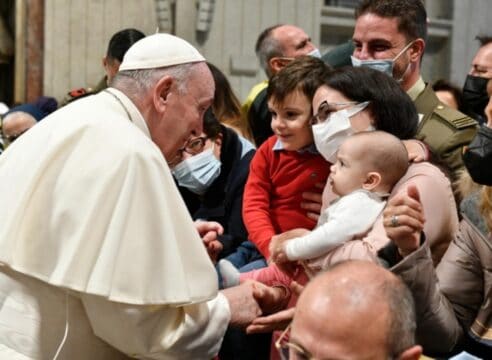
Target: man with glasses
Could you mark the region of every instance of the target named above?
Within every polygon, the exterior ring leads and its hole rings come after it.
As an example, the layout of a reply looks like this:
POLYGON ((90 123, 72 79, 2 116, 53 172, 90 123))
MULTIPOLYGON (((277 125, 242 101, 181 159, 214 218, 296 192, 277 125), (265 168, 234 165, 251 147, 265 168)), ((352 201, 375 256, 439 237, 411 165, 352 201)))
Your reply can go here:
POLYGON ((477 36, 475 40, 479 40, 480 46, 472 61, 471 67, 467 75, 463 88, 463 99, 465 110, 468 114, 474 118, 482 124, 488 122, 484 112, 489 100, 489 95, 492 90, 488 84, 490 79, 492 79, 492 36, 477 36))
POLYGON ((400 82, 402 87, 413 100, 420 115, 420 120, 417 137, 429 146, 432 154, 436 156, 435 160, 446 165, 452 178, 455 179, 458 171, 463 168, 461 156, 463 146, 468 145, 476 132, 476 121, 440 102, 433 91, 431 85, 425 83, 420 74, 421 62, 425 47, 427 35, 427 15, 421 0, 363 0, 355 11, 356 22, 353 37, 353 41, 355 48, 351 62, 355 66, 368 66, 382 71, 393 77, 400 82))
POLYGON ((298 360, 375 359, 418 360, 422 352, 422 348, 415 344, 415 333, 416 325, 414 305, 411 293, 399 278, 383 268, 371 262, 357 261, 349 261, 339 263, 326 272, 315 277, 302 292, 297 304, 293 320, 276 343, 276 347, 280 353, 282 359, 298 360))

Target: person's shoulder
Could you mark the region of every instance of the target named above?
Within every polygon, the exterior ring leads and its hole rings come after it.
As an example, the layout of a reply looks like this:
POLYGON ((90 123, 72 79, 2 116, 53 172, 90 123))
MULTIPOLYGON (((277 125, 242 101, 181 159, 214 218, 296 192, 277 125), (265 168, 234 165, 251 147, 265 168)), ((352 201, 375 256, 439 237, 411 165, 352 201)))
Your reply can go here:
POLYGON ((407 186, 411 184, 416 184, 431 189, 435 189, 450 188, 450 182, 448 178, 441 169, 429 162, 421 162, 417 163, 411 163, 406 173, 394 187, 392 193, 393 194, 403 191, 406 191, 407 186))
POLYGON ((91 95, 93 95, 103 90, 107 87, 106 78, 107 77, 103 77, 96 86, 92 87, 80 88, 73 89, 68 92, 65 96, 60 103, 60 107, 64 106, 74 101, 85 97, 91 95))
POLYGON ((453 130, 457 131, 463 129, 472 127, 475 128, 478 124, 474 119, 464 114, 459 111, 448 106, 440 102, 435 108, 432 115, 439 121, 442 121, 450 125, 453 130))
MULTIPOLYGON (((417 109, 424 117, 424 125, 427 123, 437 121, 443 125, 452 132, 460 131, 467 128, 475 128, 478 124, 476 121, 467 115, 441 102, 437 97, 430 84, 427 84, 423 92, 418 97, 415 102, 417 109)), ((444 127, 440 129, 443 131, 444 127)))
POLYGON ((249 98, 250 102, 254 102, 253 101, 258 95, 260 93, 266 89, 268 85, 268 80, 265 80, 261 82, 252 87, 247 97, 247 101, 249 98))

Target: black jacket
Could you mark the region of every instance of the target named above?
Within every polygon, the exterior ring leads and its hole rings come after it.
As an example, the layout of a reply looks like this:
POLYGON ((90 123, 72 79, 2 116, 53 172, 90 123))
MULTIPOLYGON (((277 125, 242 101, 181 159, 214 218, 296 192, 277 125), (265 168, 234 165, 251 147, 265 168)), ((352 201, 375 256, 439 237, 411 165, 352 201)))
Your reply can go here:
POLYGON ((224 234, 218 238, 224 247, 220 257, 224 257, 231 253, 244 241, 248 239, 247 232, 242 219, 242 207, 244 187, 249 173, 249 164, 256 150, 252 149, 242 157, 243 146, 237 134, 232 130, 226 127, 222 126, 223 138, 222 143, 220 160, 222 164, 219 177, 215 180, 205 194, 201 196, 195 194, 183 187, 178 187, 181 194, 194 220, 199 219, 210 221, 215 221, 221 224, 224 229, 224 234))

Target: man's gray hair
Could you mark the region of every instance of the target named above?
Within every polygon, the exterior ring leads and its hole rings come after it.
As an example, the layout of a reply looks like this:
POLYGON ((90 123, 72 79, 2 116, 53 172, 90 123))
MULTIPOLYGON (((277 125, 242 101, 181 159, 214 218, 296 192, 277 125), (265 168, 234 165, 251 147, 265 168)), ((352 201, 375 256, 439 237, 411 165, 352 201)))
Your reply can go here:
POLYGON ((387 301, 389 309, 389 326, 387 338, 388 353, 394 358, 397 358, 402 352, 416 344, 415 334, 416 332, 416 316, 414 300, 411 292, 405 284, 398 278, 396 281, 385 282, 382 286, 381 296, 387 301))
POLYGON ((257 56, 260 62, 260 65, 265 72, 269 78, 273 76, 273 74, 269 66, 269 60, 274 57, 283 56, 283 52, 282 45, 278 40, 273 37, 273 31, 280 27, 284 24, 279 24, 270 27, 262 31, 259 36, 256 43, 255 50, 257 56))
POLYGON ((117 73, 109 85, 119 89, 124 89, 126 94, 131 98, 138 96, 146 92, 155 85, 158 80, 167 75, 173 78, 176 82, 178 90, 181 94, 185 94, 187 91, 187 83, 193 71, 193 66, 196 63, 190 63, 184 64, 161 68, 145 69, 121 71, 117 73))

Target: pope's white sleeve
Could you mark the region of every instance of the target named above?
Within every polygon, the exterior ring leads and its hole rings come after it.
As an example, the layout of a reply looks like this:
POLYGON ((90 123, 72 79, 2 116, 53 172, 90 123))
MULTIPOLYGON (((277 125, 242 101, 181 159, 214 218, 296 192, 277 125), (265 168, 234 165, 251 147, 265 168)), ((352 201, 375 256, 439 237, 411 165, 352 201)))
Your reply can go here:
POLYGON ((109 344, 127 355, 141 359, 212 359, 218 352, 230 319, 230 309, 227 299, 219 292, 217 297, 207 302, 182 306, 160 305, 133 305, 111 302, 99 296, 82 294, 81 298, 94 333, 109 344))
POLYGON ((335 204, 329 207, 326 211, 329 211, 327 221, 309 233, 301 237, 294 238, 286 241, 285 250, 288 260, 306 260, 315 258, 325 254, 335 247, 349 240, 355 235, 363 233, 369 230, 384 207, 385 203, 369 196, 364 192, 360 191, 356 191, 339 199, 335 204))

